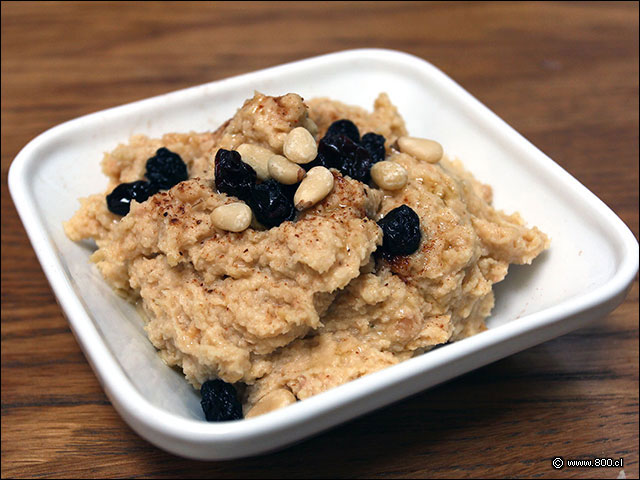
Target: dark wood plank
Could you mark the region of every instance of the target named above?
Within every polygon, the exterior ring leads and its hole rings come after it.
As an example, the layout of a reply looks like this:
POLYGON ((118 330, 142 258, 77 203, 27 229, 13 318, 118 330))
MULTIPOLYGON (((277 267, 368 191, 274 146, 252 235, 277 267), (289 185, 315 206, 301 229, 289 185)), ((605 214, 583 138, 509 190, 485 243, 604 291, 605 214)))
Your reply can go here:
POLYGON ((445 71, 603 199, 638 236, 638 4, 634 2, 572 3, 498 3, 332 2, 152 3, 2 2, 2 18, 2 178, 2 375, 2 477, 214 477, 218 478, 353 477, 486 477, 615 478, 621 469, 551 469, 550 458, 624 457, 626 478, 638 477, 638 280, 621 307, 597 324, 528 350, 274 454, 227 462, 196 462, 178 458, 153 447, 130 430, 109 403, 73 337, 30 246, 7 190, 7 170, 16 153, 37 134, 68 119, 115 105, 297 59, 348 48, 375 47, 399 49, 427 59, 445 71))

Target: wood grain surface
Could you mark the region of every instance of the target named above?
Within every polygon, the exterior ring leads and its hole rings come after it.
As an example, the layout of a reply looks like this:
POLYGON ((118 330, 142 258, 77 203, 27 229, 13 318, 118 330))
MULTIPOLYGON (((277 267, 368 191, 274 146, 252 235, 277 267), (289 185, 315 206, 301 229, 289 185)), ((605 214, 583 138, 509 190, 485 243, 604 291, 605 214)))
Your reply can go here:
POLYGON ((218 478, 289 477, 483 477, 616 478, 623 470, 627 478, 638 477, 638 286, 637 279, 623 304, 608 317, 591 326, 513 356, 271 455, 241 460, 209 463, 185 460, 159 450, 137 436, 114 411, 81 352, 54 297, 17 216, 7 188, 7 170, 18 151, 42 131, 80 115, 170 91, 319 54, 356 47, 382 47, 406 51, 433 62, 603 199, 638 236, 638 3, 324 3, 36 3, 2 2, 2 288, 1 377, 2 477, 214 477, 218 478), (624 457, 624 468, 553 470, 550 459, 559 455, 565 458, 624 457))

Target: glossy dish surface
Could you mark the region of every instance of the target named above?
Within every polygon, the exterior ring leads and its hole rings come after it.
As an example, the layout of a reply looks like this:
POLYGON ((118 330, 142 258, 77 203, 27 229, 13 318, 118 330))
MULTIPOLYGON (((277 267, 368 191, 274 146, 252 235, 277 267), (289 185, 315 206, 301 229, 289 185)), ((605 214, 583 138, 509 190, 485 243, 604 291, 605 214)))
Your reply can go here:
POLYGON ((638 266, 637 242, 625 225, 595 196, 440 71, 423 60, 402 53, 382 50, 354 50, 315 58, 203 85, 82 117, 49 130, 27 145, 12 164, 9 181, 11 191, 36 253, 79 342, 114 406, 137 433, 163 449, 188 457, 211 460, 241 457, 273 450, 488 363, 567 332, 605 315, 621 302, 638 266), (553 246, 530 267, 512 267, 505 281, 496 286, 496 306, 488 321, 489 331, 443 347, 262 417, 229 423, 209 424, 203 421, 198 396, 179 373, 165 366, 148 341, 136 310, 112 292, 89 261, 91 246, 71 243, 65 236, 61 225, 77 208, 77 198, 103 189, 106 182, 98 166, 103 153, 137 132, 154 136, 169 132, 213 130, 256 90, 275 95, 296 91, 306 98, 325 96, 368 108, 379 91, 387 91, 403 116, 410 134, 438 139, 449 153, 459 157, 476 178, 493 186, 495 207, 520 212, 530 225, 536 225, 551 236, 553 246))

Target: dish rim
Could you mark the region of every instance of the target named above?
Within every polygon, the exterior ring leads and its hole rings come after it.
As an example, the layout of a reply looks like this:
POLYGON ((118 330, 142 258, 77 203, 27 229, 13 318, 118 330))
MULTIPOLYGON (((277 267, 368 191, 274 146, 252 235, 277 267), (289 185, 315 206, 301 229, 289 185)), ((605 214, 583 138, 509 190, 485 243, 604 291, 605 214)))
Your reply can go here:
MULTIPOLYGON (((191 444, 230 444, 287 430, 321 417, 339 407, 349 405, 382 389, 386 389, 431 370, 491 348, 525 333, 546 328, 565 319, 603 306, 610 311, 621 302, 638 269, 638 243, 631 231, 615 213, 577 180, 435 66, 420 58, 403 52, 383 49, 354 49, 309 58, 167 93, 82 116, 49 129, 32 140, 17 154, 9 169, 8 184, 14 203, 43 270, 87 359, 115 408, 138 433, 157 445, 167 447, 150 439, 148 431, 191 444), (209 85, 217 87, 269 75, 284 76, 289 70, 354 58, 399 62, 437 74, 455 90, 455 95, 475 114, 500 130, 503 137, 536 158, 536 165, 563 182, 579 198, 587 202, 589 209, 597 213, 597 223, 611 229, 606 241, 616 240, 621 256, 613 276, 594 290, 470 337, 350 382, 266 415, 234 422, 210 423, 177 415, 154 405, 139 392, 108 347, 72 284, 62 258, 57 253, 30 193, 29 174, 39 160, 38 152, 56 141, 99 117, 106 121, 144 106, 167 100, 176 101, 198 93, 209 85), (147 435, 141 434, 140 429, 147 430, 147 435)), ((228 455, 216 456, 206 458, 235 458, 228 455)), ((379 407, 367 408, 359 416, 379 407)), ((330 424, 343 423, 344 419, 330 424)))

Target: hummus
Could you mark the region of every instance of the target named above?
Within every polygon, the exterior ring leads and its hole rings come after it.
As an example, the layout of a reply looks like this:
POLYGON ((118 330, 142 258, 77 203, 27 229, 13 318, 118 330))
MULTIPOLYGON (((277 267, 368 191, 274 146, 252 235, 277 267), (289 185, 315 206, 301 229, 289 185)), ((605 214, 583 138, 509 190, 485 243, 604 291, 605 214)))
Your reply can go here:
POLYGON ((464 338, 486 329, 484 321, 495 304, 491 285, 505 278, 509 263, 528 264, 550 244, 548 238, 536 228, 527 228, 518 214, 508 215, 493 208, 491 188, 479 182, 458 163, 445 157, 438 163, 428 163, 394 149, 396 139, 407 134, 402 118, 384 93, 377 98, 372 112, 323 98, 305 101, 295 93, 273 98, 257 93, 215 132, 178 134, 173 132, 155 140, 139 135, 104 156, 102 167, 109 180, 108 192, 81 199, 81 207, 64 226, 70 240, 94 239, 98 249, 90 256, 105 279, 118 293, 141 306, 148 336, 168 365, 181 367, 188 381, 196 387, 214 378, 247 386, 242 389, 245 413, 269 394, 285 389, 299 400, 417 355, 437 345, 464 338), (282 156, 285 138, 293 128, 315 124, 320 139, 332 122, 343 118, 353 121, 361 132, 373 132, 385 136, 387 159, 402 165, 408 173, 407 185, 395 191, 378 189, 331 170, 334 177, 333 189, 320 203, 299 213, 296 219, 270 229, 256 225, 236 234, 213 226, 212 213, 217 207, 239 201, 215 189, 213 159, 219 148, 232 150, 244 143, 256 144, 282 156), (178 154, 188 167, 189 179, 140 203, 132 201, 129 213, 123 218, 108 211, 104 197, 119 184, 143 179, 146 162, 162 146, 178 154), (418 250, 411 255, 391 257, 375 253, 382 243, 382 232, 376 221, 401 204, 409 206, 419 215, 422 238, 418 250))

